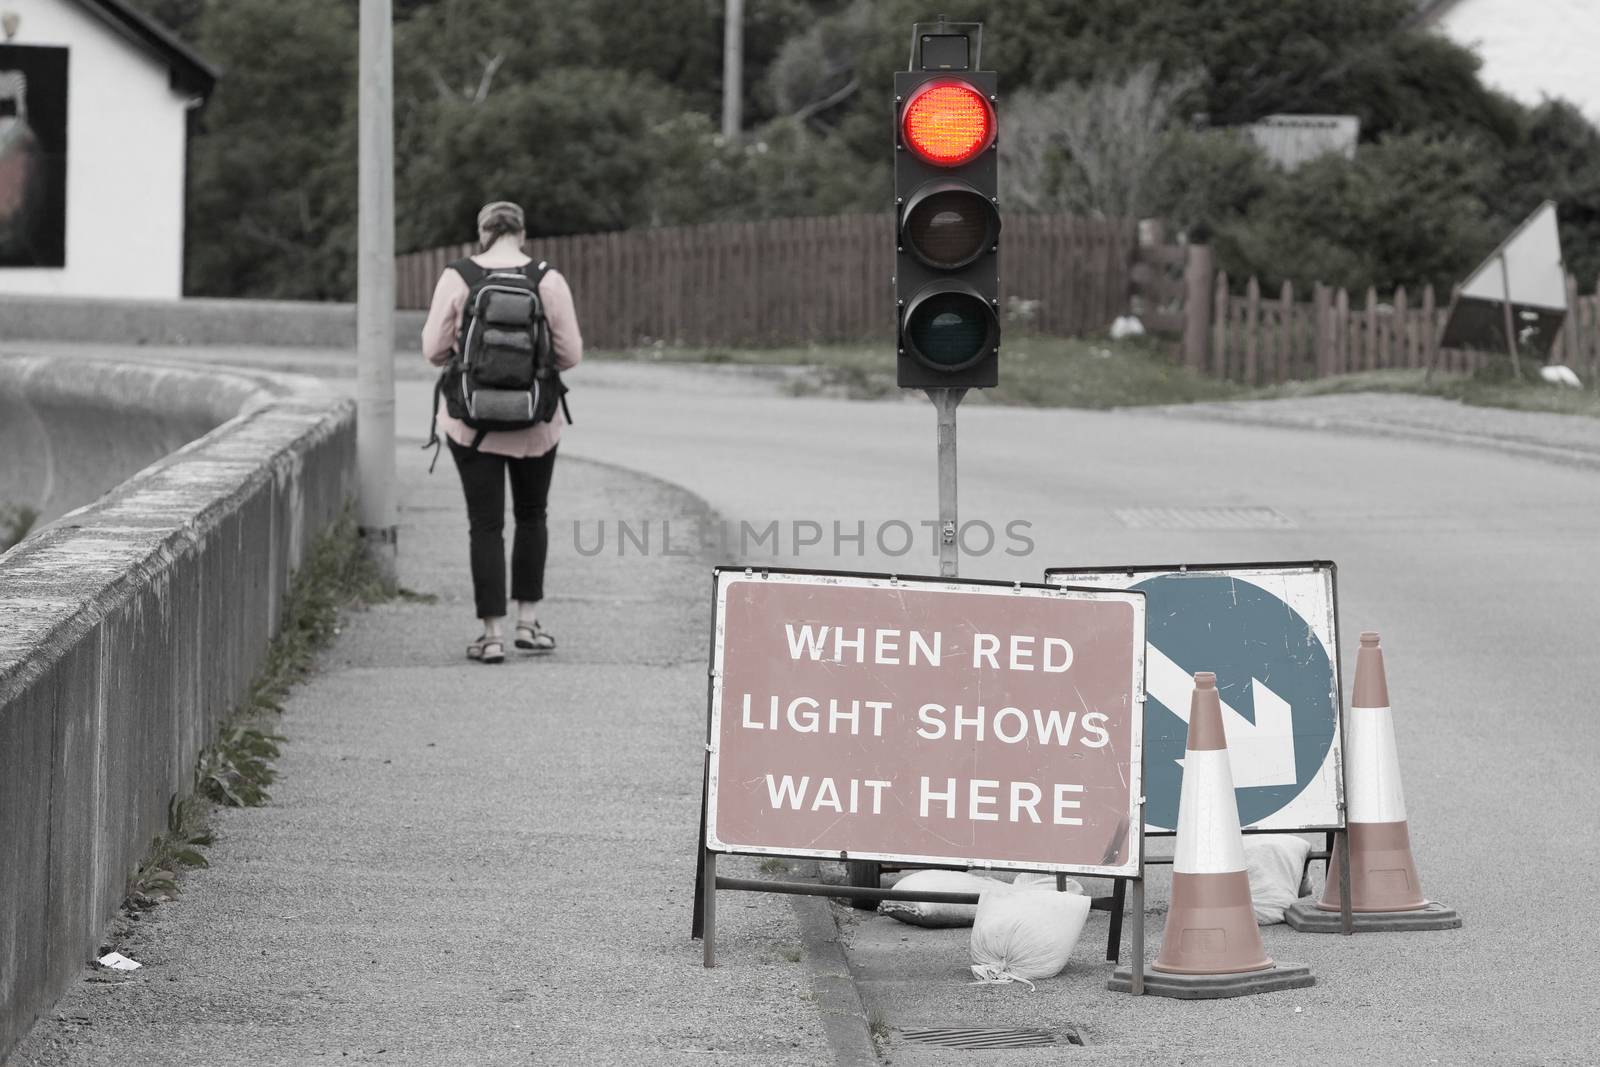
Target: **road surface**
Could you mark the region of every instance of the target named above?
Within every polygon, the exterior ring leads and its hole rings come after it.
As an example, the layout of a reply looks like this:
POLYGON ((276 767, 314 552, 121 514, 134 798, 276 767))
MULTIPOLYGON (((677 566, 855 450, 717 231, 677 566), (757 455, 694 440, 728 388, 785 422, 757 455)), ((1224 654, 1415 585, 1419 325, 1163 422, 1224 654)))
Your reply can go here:
MULTIPOLYGON (((1600 792, 1591 766, 1600 750, 1600 471, 1578 464, 1436 441, 1203 420, 1182 412, 1031 411, 968 404, 961 412, 962 519, 982 521, 998 533, 993 550, 963 561, 967 577, 1039 580, 1046 566, 1330 558, 1338 562, 1346 673, 1353 666, 1354 631, 1378 629, 1384 640, 1413 841, 1425 892, 1459 909, 1462 931, 1344 938, 1264 931, 1270 954, 1312 964, 1314 989, 1199 1004, 1111 995, 1099 953, 1106 919, 1094 915, 1067 972, 1030 992, 967 985, 966 931, 924 931, 842 912, 851 967, 894 1064, 970 1062, 970 1054, 929 1054, 902 1041, 896 1031, 925 1025, 1073 1026, 1090 1047, 1069 1053, 1087 1062, 1589 1063, 1600 1057, 1593 1026, 1592 961, 1600 954, 1582 856, 1595 841, 1600 792), (1261 528, 1206 528, 1189 509, 1227 507, 1266 517, 1261 528), (1131 509, 1176 509, 1140 526, 1131 509)), ((609 846, 586 879, 626 882, 628 894, 611 893, 607 913, 579 892, 584 878, 554 878, 551 912, 640 928, 621 969, 575 950, 561 960, 562 979, 504 983, 524 997, 515 1016, 561 1044, 496 1044, 506 1011, 466 1019, 460 1032, 497 1047, 532 1049, 530 1062, 650 1062, 661 1050, 637 1031, 710 1008, 726 974, 751 975, 755 1014, 729 1016, 722 1049, 697 1053, 732 1063, 759 1046, 786 1049, 769 1062, 817 1062, 821 1028, 805 996, 775 1007, 802 979, 769 971, 796 933, 782 897, 730 898, 740 918, 721 940, 722 976, 702 974, 696 949, 682 936, 689 921, 681 873, 691 865, 702 685, 689 684, 702 645, 706 556, 686 563, 662 554, 692 541, 730 539, 710 555, 743 562, 925 573, 935 568, 927 533, 920 524, 934 516, 933 415, 927 402, 855 402, 789 398, 762 375, 592 361, 570 376, 573 425, 552 502, 552 565, 605 591, 551 602, 546 622, 572 636, 561 655, 590 673, 565 684, 611 708, 627 686, 657 686, 646 721, 623 716, 569 738, 555 767, 578 768, 583 796, 629 774, 629 764, 605 753, 611 731, 663 784, 653 795, 659 829, 640 837, 625 804, 592 811, 581 834, 609 846), (608 645, 638 637, 623 623, 643 608, 690 633, 661 661, 680 672, 668 685, 608 645), (878 533, 902 522, 921 537, 916 553, 892 554, 876 542, 878 533), (573 988, 593 990, 592 1005, 650 1010, 586 1022, 573 988), (640 490, 637 472, 688 490, 725 521, 714 524, 689 495, 640 490), (777 550, 739 540, 778 523, 777 550)), ((470 636, 463 559, 404 564, 411 584, 446 595, 424 618, 374 612, 380 626, 333 656, 368 657, 370 669, 400 657, 435 673, 416 684, 435 703, 446 701, 458 637, 470 636)), ((458 522, 448 459, 430 483, 419 451, 429 384, 419 377, 399 382, 402 545, 449 544, 448 531, 458 522)), ((449 1007, 462 992, 397 950, 391 993, 343 989, 356 1007, 367 1006, 372 1032, 344 1031, 373 1063, 380 1026, 449 1007)), ((168 907, 222 926, 249 922, 268 952, 279 931, 227 908, 249 908, 248 886, 226 895, 229 857, 168 907)), ((526 825, 531 845, 560 829, 480 802, 461 809, 486 835, 490 873, 522 870, 501 848, 526 825)), ((109 1063, 117 1043, 76 1036, 69 1022, 46 1020, 40 1063, 109 1063)), ((219 990, 256 963, 250 959, 216 960, 156 927, 166 966, 203 965, 219 990)), ((250 821, 283 819, 274 847, 303 849, 320 866, 326 831, 309 813, 252 812, 250 821)), ((335 671, 302 693, 309 708, 335 704, 366 676, 335 671)), ((393 892, 376 890, 387 909, 437 939, 436 904, 393 908, 393 892)), ((287 804, 349 804, 349 795, 297 797, 294 744, 277 794, 287 804)), ((1153 876, 1150 952, 1161 927, 1164 873, 1153 876)), ((191 998, 142 1002, 151 1018, 196 1008, 191 998)), ((404 714, 393 721, 398 743, 434 728, 404 714)), ((351 796, 383 770, 358 763, 349 768, 351 796)), ((267 1031, 315 1025, 315 1015, 266 1019, 267 1031)), ((449 891, 441 883, 394 887, 423 901, 449 891)), ((92 1013, 85 983, 57 1013, 92 1013)), ((157 1025, 134 1012, 116 1015, 125 1033, 157 1025)), ((1063 1053, 1007 1053, 1007 1063, 1049 1062, 1063 1053)), ((493 933, 467 922, 449 928, 463 942, 493 933)), ((317 899, 283 903, 296 914, 316 914, 317 899)), ((692 1059, 692 1042, 666 1047, 670 1059, 692 1059)), ((1467 426, 1494 413, 1444 413, 1467 426)), ((394 847, 431 848, 427 834, 394 847)), ((474 766, 470 753, 450 768, 456 775, 474 766)))

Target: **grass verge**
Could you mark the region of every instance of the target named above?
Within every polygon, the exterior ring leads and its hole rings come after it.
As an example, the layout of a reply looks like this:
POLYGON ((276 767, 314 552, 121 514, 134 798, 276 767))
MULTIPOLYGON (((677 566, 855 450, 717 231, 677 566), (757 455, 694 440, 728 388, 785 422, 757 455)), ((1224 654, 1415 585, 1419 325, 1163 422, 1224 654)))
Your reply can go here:
MULTIPOLYGON (((1098 408, 1230 399, 1246 392, 1236 385, 1206 377, 1176 364, 1155 342, 1069 339, 1024 334, 1007 339, 998 388, 969 392, 966 402, 1021 406, 1098 408)), ((827 395, 858 399, 879 399, 896 396, 894 353, 887 344, 832 344, 770 348, 659 346, 599 353, 596 358, 662 363, 730 364, 788 369, 783 389, 792 395, 827 395)))
POLYGON ((1398 393, 1430 396, 1459 401, 1467 405, 1600 418, 1600 391, 1552 385, 1538 380, 1516 379, 1492 369, 1478 374, 1436 374, 1430 379, 1423 370, 1400 370, 1366 372, 1260 388, 1244 394, 1245 399, 1266 399, 1358 393, 1398 393))
POLYGON ((212 843, 208 820, 215 806, 250 807, 264 803, 275 774, 272 763, 285 739, 271 728, 287 693, 310 672, 316 653, 333 641, 342 611, 386 600, 381 578, 362 550, 353 511, 348 508, 337 522, 317 538, 292 581, 284 601, 279 631, 243 702, 229 714, 215 742, 200 753, 192 789, 187 796, 174 796, 169 804, 167 831, 153 839, 149 852, 128 879, 124 905, 130 916, 176 895, 181 870, 209 865, 201 849, 212 843))
MULTIPOLYGON (((998 388, 970 392, 965 402, 1037 407, 1106 408, 1216 401, 1305 397, 1360 392, 1406 393, 1457 400, 1470 405, 1600 417, 1600 391, 1549 385, 1536 378, 1517 380, 1496 366, 1478 374, 1426 374, 1420 370, 1380 371, 1253 388, 1199 374, 1176 363, 1163 344, 1146 339, 1123 340, 1067 339, 1024 334, 1007 339, 998 388)), ((823 395, 865 400, 897 397, 893 354, 888 344, 830 344, 768 348, 657 346, 595 353, 600 360, 768 367, 783 372, 782 390, 794 396, 823 395)))

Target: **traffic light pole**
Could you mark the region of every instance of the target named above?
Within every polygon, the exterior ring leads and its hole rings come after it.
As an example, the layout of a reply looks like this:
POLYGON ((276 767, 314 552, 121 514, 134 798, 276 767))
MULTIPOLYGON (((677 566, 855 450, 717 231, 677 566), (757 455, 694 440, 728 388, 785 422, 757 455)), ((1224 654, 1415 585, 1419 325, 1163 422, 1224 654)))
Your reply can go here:
POLYGON ((957 426, 956 411, 967 390, 962 388, 925 389, 935 408, 937 421, 937 440, 940 576, 954 579, 959 576, 958 472, 957 457, 957 426))

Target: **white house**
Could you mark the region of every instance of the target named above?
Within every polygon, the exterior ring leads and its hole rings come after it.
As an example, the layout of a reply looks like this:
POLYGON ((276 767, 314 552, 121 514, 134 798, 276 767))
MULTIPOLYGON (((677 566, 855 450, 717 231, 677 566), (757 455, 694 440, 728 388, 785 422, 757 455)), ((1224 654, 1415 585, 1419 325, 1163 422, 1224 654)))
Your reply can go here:
POLYGON ((121 0, 0 0, 0 294, 96 295, 172 299, 182 295, 187 127, 190 111, 205 100, 218 73, 167 29, 121 0))
POLYGON ((1535 105, 1546 97, 1561 97, 1576 105, 1591 121, 1600 121, 1600 80, 1596 76, 1596 58, 1600 53, 1600 3, 1595 0, 1417 0, 1419 22, 1476 51, 1483 61, 1483 81, 1526 104, 1535 105))

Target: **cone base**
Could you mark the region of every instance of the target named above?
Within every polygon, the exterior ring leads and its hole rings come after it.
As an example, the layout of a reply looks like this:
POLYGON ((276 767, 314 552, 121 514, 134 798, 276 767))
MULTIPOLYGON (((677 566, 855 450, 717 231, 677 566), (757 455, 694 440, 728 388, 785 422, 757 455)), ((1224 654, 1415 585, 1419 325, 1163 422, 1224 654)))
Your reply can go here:
MULTIPOLYGON (((1190 1000, 1228 998, 1312 986, 1316 982, 1308 965, 1280 961, 1271 965, 1267 969, 1227 974, 1183 975, 1154 970, 1147 964, 1144 969, 1144 994, 1190 1000)), ((1107 983, 1107 989, 1114 992, 1131 992, 1131 967, 1125 964, 1116 969, 1107 983)))
MULTIPOLYGON (((1361 913, 1386 913, 1424 909, 1428 903, 1421 891, 1409 839, 1408 823, 1401 821, 1388 823, 1349 823, 1347 830, 1350 846, 1351 911, 1361 913)), ((1328 866, 1329 875, 1322 898, 1316 906, 1325 911, 1339 913, 1341 897, 1337 874, 1345 842, 1342 837, 1336 840, 1328 866)))
POLYGON ((1215 975, 1268 970, 1274 962, 1267 956, 1254 914, 1247 873, 1241 870, 1227 873, 1196 874, 1176 872, 1173 877, 1171 899, 1159 954, 1151 968, 1164 973, 1180 975, 1215 975))
MULTIPOLYGON (((1421 909, 1380 912, 1352 911, 1353 929, 1358 932, 1413 931, 1456 929, 1462 927, 1462 921, 1455 909, 1436 902, 1425 902, 1421 909)), ((1341 933, 1341 918, 1338 910, 1330 911, 1306 898, 1290 906, 1285 913, 1285 924, 1298 932, 1323 933, 1341 933)))

